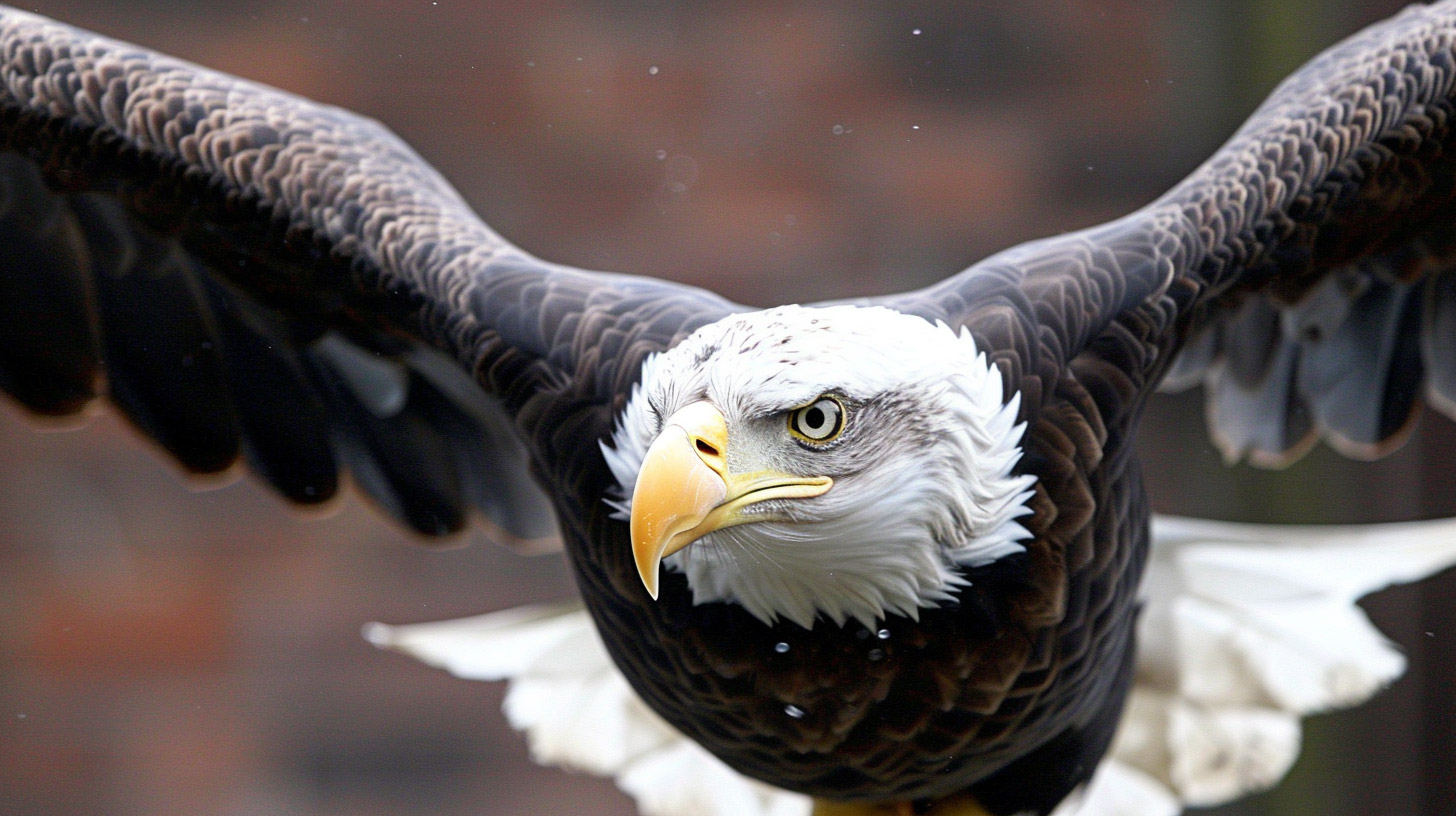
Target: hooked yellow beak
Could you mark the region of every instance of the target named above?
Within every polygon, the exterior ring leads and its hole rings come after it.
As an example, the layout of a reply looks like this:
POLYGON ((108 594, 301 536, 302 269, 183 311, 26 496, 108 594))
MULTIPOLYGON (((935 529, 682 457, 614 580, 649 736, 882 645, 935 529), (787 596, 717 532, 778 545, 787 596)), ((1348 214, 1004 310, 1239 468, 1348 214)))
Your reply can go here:
POLYGON ((781 518, 773 514, 743 514, 743 507, 770 499, 815 497, 828 491, 834 482, 827 476, 807 477, 769 471, 733 475, 727 467, 728 431, 723 414, 707 402, 697 402, 671 415, 644 457, 632 496, 630 532, 635 562, 646 590, 656 600, 660 561, 714 530, 747 523, 781 518))

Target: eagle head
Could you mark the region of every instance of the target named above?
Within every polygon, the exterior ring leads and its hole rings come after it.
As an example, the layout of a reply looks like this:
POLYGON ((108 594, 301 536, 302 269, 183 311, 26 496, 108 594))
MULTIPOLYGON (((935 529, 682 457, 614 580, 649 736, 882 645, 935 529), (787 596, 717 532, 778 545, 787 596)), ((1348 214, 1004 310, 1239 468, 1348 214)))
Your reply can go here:
POLYGON ((634 558, 647 592, 657 598, 660 568, 684 572, 695 603, 734 602, 768 624, 782 617, 809 629, 819 615, 839 625, 852 618, 869 627, 893 613, 917 618, 919 609, 948 601, 965 582, 959 568, 979 566, 1020 551, 1029 533, 1015 520, 1026 514, 1033 476, 1013 474, 1025 425, 1016 423, 1020 395, 1004 399, 1002 379, 967 333, 884 308, 841 305, 819 308, 791 306, 734 315, 701 328, 675 347, 645 361, 640 382, 618 419, 611 444, 602 446, 620 493, 610 502, 630 524, 634 558))

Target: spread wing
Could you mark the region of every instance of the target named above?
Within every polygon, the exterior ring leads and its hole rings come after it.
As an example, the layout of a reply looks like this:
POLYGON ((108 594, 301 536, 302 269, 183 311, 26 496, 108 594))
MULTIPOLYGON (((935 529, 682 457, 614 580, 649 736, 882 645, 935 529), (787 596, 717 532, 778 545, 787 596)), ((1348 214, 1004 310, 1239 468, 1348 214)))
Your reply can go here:
POLYGON ((36 414, 74 415, 102 395, 189 472, 218 472, 243 462, 292 502, 318 503, 336 494, 346 474, 385 510, 423 534, 458 531, 478 509, 515 536, 531 538, 550 532, 551 510, 525 476, 528 463, 546 480, 568 478, 595 448, 565 431, 605 431, 612 404, 631 385, 643 357, 735 307, 707 292, 657 281, 584 272, 543 263, 505 242, 475 216, 449 184, 391 133, 373 121, 11 9, 0 8, 0 300, 0 387, 36 414))
POLYGON ((1212 431, 1228 458, 1274 465, 1290 462, 1322 436, 1350 455, 1377 456, 1402 441, 1424 399, 1449 415, 1456 415, 1456 163, 1452 153, 1453 82, 1456 78, 1456 2, 1409 9, 1334 46, 1286 80, 1216 155, 1159 200, 1114 223, 1014 248, 929 289, 892 299, 893 306, 970 328, 1022 389, 1050 388, 1069 371, 1088 385, 1109 434, 1166 374, 1166 388, 1206 385, 1212 431))

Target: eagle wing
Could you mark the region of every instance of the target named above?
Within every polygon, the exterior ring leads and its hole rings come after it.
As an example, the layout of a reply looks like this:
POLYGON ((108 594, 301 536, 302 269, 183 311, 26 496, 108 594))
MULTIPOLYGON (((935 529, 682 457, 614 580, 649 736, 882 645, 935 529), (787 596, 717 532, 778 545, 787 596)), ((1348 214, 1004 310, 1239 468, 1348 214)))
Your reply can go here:
POLYGON ((446 181, 394 135, 374 121, 15 10, 0 8, 0 232, 0 387, 37 414, 75 415, 103 393, 134 425, 191 473, 213 473, 243 462, 287 499, 311 505, 335 495, 346 473, 386 511, 425 535, 454 533, 478 509, 514 537, 535 538, 551 531, 551 508, 523 474, 529 463, 568 478, 591 451, 560 430, 593 426, 604 435, 612 407, 634 380, 643 358, 736 307, 705 291, 654 280, 590 273, 544 263, 504 241, 479 220, 446 181))
POLYGON ((1022 390, 1050 386, 1069 369, 1090 384, 1107 427, 1128 416, 1160 380, 1169 390, 1205 384, 1212 432, 1227 458, 1277 466, 1295 459, 1322 436, 1346 454, 1377 457, 1403 440, 1424 400, 1456 417, 1456 161, 1452 152, 1453 85, 1456 81, 1456 2, 1412 7, 1333 46, 1287 79, 1220 150, 1171 191, 1137 212, 1108 224, 1012 248, 928 289, 889 299, 893 306, 970 329, 1022 390))

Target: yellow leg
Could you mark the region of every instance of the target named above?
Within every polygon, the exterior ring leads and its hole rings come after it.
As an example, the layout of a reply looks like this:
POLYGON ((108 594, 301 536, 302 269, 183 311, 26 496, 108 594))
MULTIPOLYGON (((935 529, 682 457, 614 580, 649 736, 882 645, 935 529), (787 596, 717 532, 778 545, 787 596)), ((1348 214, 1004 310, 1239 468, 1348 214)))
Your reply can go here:
POLYGON ((909 816, 912 812, 908 803, 895 803, 891 804, 873 803, 844 803, 816 799, 812 812, 812 816, 909 816))
POLYGON ((938 801, 927 811, 917 815, 910 802, 876 803, 844 803, 815 799, 812 816, 992 816, 971 797, 967 795, 938 801))

